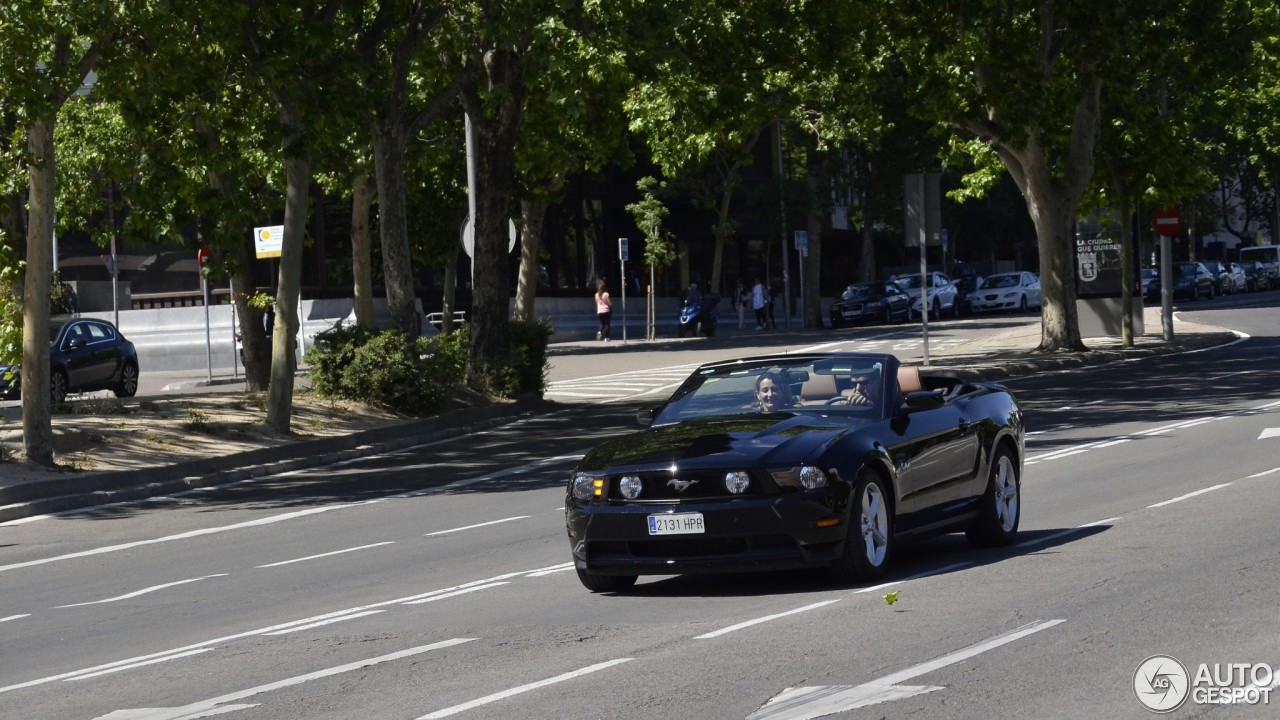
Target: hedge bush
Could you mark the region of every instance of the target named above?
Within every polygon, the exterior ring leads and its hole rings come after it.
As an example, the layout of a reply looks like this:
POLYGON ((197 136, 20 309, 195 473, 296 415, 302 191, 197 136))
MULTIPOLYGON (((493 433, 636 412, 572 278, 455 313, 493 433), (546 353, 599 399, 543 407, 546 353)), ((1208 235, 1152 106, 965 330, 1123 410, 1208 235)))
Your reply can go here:
MULTIPOLYGON (((400 412, 421 415, 433 414, 450 407, 452 391, 463 383, 470 344, 469 328, 465 326, 447 335, 414 339, 396 330, 383 331, 357 326, 339 326, 319 334, 306 354, 312 386, 320 396, 353 400, 400 412)), ((512 320, 509 325, 509 347, 505 355, 481 369, 482 390, 507 398, 545 391, 547 370, 546 349, 554 330, 545 322, 512 320)))

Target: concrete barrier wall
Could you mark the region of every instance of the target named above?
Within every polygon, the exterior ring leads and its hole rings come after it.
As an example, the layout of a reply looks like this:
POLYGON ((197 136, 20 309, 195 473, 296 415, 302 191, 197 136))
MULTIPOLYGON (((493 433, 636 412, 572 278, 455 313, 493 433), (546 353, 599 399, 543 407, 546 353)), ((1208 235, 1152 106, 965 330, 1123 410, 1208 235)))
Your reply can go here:
MULTIPOLYGON (((208 307, 208 331, 205 306, 126 310, 119 311, 120 330, 138 347, 142 372, 191 371, 208 369, 227 370, 239 364, 234 337, 238 326, 232 305, 213 305, 208 307)), ((594 339, 598 324, 593 296, 578 298, 538 298, 535 304, 535 316, 550 323, 554 330, 552 343, 594 339)), ((312 347, 316 335, 340 323, 354 323, 353 300, 346 298, 302 301, 303 347, 312 347)), ((621 297, 614 298, 612 336, 615 341, 623 338, 624 316, 627 338, 637 340, 646 337, 645 301, 643 297, 627 297, 625 315, 621 297)), ((655 299, 656 331, 659 337, 674 337, 677 333, 680 303, 678 298, 663 297, 655 299)), ((723 329, 736 328, 737 316, 728 300, 721 300, 718 306, 719 320, 723 329)), ((376 299, 375 316, 380 326, 389 326, 390 316, 384 299, 376 299)), ((114 321, 114 312, 84 312, 82 316, 114 321)), ((748 309, 746 316, 747 328, 754 325, 754 314, 748 309)), ((434 334, 437 330, 423 321, 423 334, 434 334)), ((775 316, 781 327, 783 321, 780 309, 775 316)), ((509 307, 514 312, 514 299, 509 307)))

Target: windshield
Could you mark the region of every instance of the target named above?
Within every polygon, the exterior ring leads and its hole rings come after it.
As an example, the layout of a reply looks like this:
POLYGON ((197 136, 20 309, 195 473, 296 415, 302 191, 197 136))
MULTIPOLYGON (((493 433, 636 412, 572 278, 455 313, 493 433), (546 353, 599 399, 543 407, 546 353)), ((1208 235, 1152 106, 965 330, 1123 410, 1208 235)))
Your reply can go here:
POLYGON ((881 418, 888 392, 896 389, 896 382, 886 388, 886 368, 890 368, 896 381, 896 362, 891 355, 847 354, 811 355, 793 359, 775 357, 750 363, 727 363, 701 368, 678 389, 671 400, 655 418, 654 425, 675 423, 703 417, 809 412, 830 415, 865 417, 868 421, 881 418))
POLYGON ((1178 275, 1184 277, 1190 277, 1194 278, 1198 273, 1197 265, 1193 263, 1179 264, 1177 270, 1178 275))
POLYGON ((1000 288, 1015 287, 1020 284, 1020 274, 1001 274, 999 275, 993 275, 986 278, 983 285, 984 288, 1000 288))
POLYGON ((851 285, 846 289, 842 295, 842 299, 846 300, 857 299, 864 299, 872 295, 874 291, 874 286, 865 284, 860 284, 856 285, 851 285))
POLYGON ((909 290, 910 289, 919 289, 921 286, 921 275, 908 275, 906 276, 897 276, 894 282, 896 284, 901 288, 909 290))

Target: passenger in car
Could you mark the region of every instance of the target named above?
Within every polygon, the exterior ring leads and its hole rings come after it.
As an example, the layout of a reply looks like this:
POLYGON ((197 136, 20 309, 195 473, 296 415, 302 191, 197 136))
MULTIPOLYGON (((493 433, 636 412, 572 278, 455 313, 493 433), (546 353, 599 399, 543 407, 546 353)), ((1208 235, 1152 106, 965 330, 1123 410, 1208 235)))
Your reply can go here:
POLYGON ((774 372, 765 372, 758 376, 755 383, 755 406, 762 412, 775 412, 782 409, 792 408, 794 401, 787 378, 780 373, 774 372))

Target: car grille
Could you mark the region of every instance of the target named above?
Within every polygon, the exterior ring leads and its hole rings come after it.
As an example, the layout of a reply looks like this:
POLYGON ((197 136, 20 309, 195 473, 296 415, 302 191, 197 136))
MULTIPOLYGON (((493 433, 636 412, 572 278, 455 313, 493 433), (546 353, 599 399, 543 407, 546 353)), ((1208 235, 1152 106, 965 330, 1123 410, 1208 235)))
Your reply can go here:
MULTIPOLYGON (((643 485, 641 495, 635 500, 628 500, 622 496, 618 485, 622 476, 614 476, 610 478, 608 498, 612 501, 634 502, 653 501, 669 502, 750 497, 771 494, 763 484, 759 473, 751 473, 751 483, 743 494, 731 494, 726 490, 723 480, 726 471, 708 471, 704 472, 686 472, 674 477, 670 472, 638 473, 643 485)), ((770 481, 769 488, 775 488, 770 481)))

